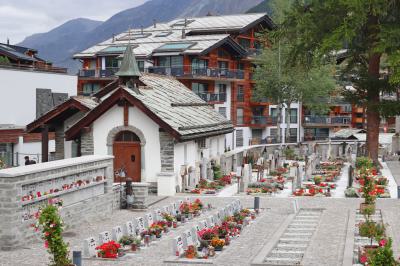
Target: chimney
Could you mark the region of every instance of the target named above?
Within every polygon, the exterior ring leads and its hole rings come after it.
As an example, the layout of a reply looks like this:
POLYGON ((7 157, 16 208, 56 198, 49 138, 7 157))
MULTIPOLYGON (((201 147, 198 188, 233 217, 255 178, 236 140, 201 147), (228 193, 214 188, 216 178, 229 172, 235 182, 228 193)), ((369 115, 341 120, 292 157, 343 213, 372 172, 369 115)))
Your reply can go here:
POLYGON ((187 18, 185 18, 184 23, 184 27, 187 27, 187 21, 188 23, 187 18))
POLYGON ((113 32, 112 37, 112 43, 116 42, 115 41, 115 34, 113 32))
POLYGON ((10 42, 8 37, 7 40, 7 45, 10 45, 10 42))
POLYGON ((157 20, 155 19, 153 19, 153 27, 156 28, 157 24, 157 20))
POLYGON ((184 27, 182 30, 182 39, 185 39, 186 37, 186 31, 184 27))

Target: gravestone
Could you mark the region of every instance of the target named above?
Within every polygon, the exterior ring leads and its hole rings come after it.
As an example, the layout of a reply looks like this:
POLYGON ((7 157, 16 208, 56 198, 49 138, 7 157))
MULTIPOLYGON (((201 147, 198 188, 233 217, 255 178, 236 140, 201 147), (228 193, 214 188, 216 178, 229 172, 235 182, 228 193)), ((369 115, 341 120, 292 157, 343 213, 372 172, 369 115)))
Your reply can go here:
POLYGON ((195 231, 198 232, 202 230, 203 229, 201 224, 198 224, 193 227, 197 230, 195 231))
POLYGON ((208 218, 207 216, 207 222, 210 227, 214 227, 215 225, 215 221, 213 216, 209 216, 208 218))
POLYGON ((167 205, 162 207, 163 212, 169 214, 174 214, 172 213, 171 212, 171 207, 167 205))
POLYGON ((136 230, 133 222, 131 221, 129 221, 125 223, 123 227, 123 231, 124 235, 133 236, 137 235, 136 234, 136 230))
POLYGON ((194 242, 196 246, 200 246, 200 242, 198 236, 198 232, 201 230, 199 230, 200 228, 196 226, 195 226, 191 228, 193 239, 194 242))
POLYGON ((97 245, 96 240, 92 237, 85 239, 83 245, 83 256, 86 257, 96 257, 97 253, 96 246, 97 248, 97 245))
POLYGON ((111 236, 110 232, 106 231, 102 232, 99 235, 99 243, 102 244, 106 243, 111 241, 111 236))
POLYGON ((194 239, 193 238, 193 234, 192 230, 185 230, 183 234, 183 240, 184 248, 187 249, 187 247, 191 245, 195 245, 194 239))
POLYGON ((185 251, 184 249, 184 245, 182 236, 178 236, 173 239, 173 255, 177 256, 179 257, 183 255, 185 251))
POLYGON ((297 175, 297 166, 290 166, 289 171, 289 176, 292 177, 296 177, 297 175))
POLYGON ((217 216, 220 221, 223 221, 225 217, 224 218, 224 214, 225 214, 223 209, 221 209, 217 212, 217 216))
POLYGON ((249 174, 250 166, 249 164, 245 164, 243 168, 243 175, 241 179, 240 180, 240 192, 246 192, 250 178, 249 174))
POLYGON ((150 213, 146 213, 145 216, 145 225, 147 228, 151 226, 154 222, 154 219, 152 214, 150 213))
POLYGON ((221 224, 221 220, 218 218, 218 214, 217 213, 213 215, 213 218, 215 222, 215 224, 221 224))
POLYGON ((119 242, 119 240, 123 237, 123 233, 122 228, 121 226, 115 226, 117 227, 113 227, 112 232, 112 239, 117 242, 119 242))
POLYGON ((154 216, 153 216, 155 221, 161 221, 162 219, 162 213, 161 209, 155 209, 154 212, 154 216))
POLYGON ((139 217, 135 219, 136 224, 136 228, 139 232, 140 233, 145 232, 143 231, 147 231, 146 230, 144 219, 143 217, 139 217))
POLYGON ((191 190, 195 188, 198 182, 196 176, 195 168, 191 166, 188 168, 189 186, 189 187, 191 190))
POLYGON ((209 227, 209 225, 207 221, 208 220, 204 220, 200 221, 201 224, 203 229, 205 229, 209 227))

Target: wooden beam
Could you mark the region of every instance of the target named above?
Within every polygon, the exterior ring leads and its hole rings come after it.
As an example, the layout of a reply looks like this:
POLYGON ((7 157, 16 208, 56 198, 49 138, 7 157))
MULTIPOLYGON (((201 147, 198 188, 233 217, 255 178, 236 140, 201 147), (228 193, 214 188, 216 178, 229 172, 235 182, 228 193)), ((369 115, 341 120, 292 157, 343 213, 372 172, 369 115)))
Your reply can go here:
POLYGON ((124 126, 128 126, 129 124, 129 103, 125 101, 123 108, 124 108, 124 126))
POLYGON ((42 162, 47 162, 49 161, 48 157, 49 149, 48 144, 49 140, 48 138, 49 130, 48 125, 45 125, 42 129, 41 133, 42 135, 41 144, 42 162))

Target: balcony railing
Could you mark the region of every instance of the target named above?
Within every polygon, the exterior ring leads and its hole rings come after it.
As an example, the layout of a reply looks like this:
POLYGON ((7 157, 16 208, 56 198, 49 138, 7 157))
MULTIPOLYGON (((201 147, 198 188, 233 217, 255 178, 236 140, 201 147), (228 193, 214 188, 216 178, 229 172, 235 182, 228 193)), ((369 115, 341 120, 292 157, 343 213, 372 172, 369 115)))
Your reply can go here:
MULTIPOLYGON (((209 77, 214 78, 237 79, 245 79, 244 71, 238 70, 234 70, 214 68, 193 68, 190 66, 177 66, 173 67, 153 66, 143 70, 144 72, 178 77, 209 77)), ((106 68, 105 70, 99 69, 84 69, 79 71, 79 77, 93 77, 97 78, 102 77, 113 77, 118 70, 118 68, 106 68)))
POLYGON ((7 69, 15 69, 28 71, 41 72, 60 73, 64 74, 67 73, 67 68, 63 68, 46 65, 34 65, 14 64, 4 64, 0 63, 0 68, 7 69))
POLYGON ((251 124, 256 125, 267 125, 276 124, 276 117, 258 116, 252 116, 252 119, 251 124))
POLYGON ((316 124, 331 125, 338 124, 347 125, 351 124, 351 117, 349 116, 337 116, 333 117, 323 116, 305 116, 303 122, 305 124, 316 124))
POLYGON ((197 95, 202 99, 207 102, 226 102, 227 95, 225 94, 227 93, 198 93, 197 95))

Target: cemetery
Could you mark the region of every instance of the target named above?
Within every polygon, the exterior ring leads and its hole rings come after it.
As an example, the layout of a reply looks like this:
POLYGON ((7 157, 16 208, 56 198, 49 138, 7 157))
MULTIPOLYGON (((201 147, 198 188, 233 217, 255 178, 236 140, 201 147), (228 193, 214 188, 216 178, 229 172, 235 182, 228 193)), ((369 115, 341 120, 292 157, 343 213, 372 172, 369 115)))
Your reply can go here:
POLYGON ((234 153, 226 153, 207 178, 198 180, 197 189, 201 192, 180 193, 175 196, 166 197, 150 192, 146 182, 114 183, 113 178, 112 156, 87 156, 0 171, 0 186, 8 191, 1 195, 9 198, 9 204, 1 204, 2 217, 0 260, 8 265, 48 265, 47 251, 51 253, 55 244, 62 246, 66 260, 75 265, 204 265, 366 265, 378 257, 397 258, 400 254, 400 231, 397 195, 395 178, 384 161, 379 168, 364 157, 356 157, 355 153, 348 154, 340 148, 329 151, 329 143, 318 143, 306 146, 292 146, 294 157, 286 156, 287 147, 270 146, 254 147, 234 153), (262 156, 265 160, 263 168, 252 165, 262 156), (52 236, 57 232, 61 237, 59 243, 54 242, 52 236))

